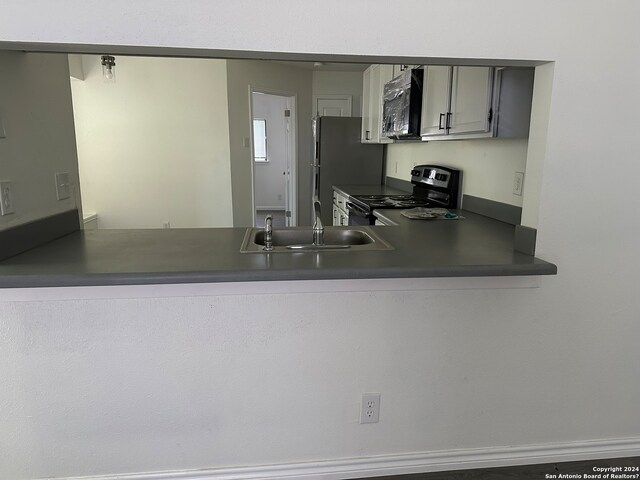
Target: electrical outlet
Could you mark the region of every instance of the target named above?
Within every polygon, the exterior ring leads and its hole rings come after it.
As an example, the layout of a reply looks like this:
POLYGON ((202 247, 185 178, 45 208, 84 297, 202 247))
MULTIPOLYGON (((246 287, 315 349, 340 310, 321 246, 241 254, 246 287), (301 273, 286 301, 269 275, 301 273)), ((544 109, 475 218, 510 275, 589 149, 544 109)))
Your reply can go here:
POLYGON ((71 193, 69 178, 69 174, 66 172, 61 172, 59 173, 55 173, 56 190, 57 200, 63 200, 71 197, 71 193))
POLYGON ((379 423, 380 407, 380 402, 381 394, 362 394, 361 408, 360 421, 361 424, 370 423, 379 423))
POLYGON ((513 190, 513 194, 520 196, 522 196, 523 192, 524 174, 523 172, 516 172, 514 176, 513 190))
POLYGON ((14 213, 14 206, 12 192, 12 183, 9 181, 0 182, 0 212, 2 216, 14 213))

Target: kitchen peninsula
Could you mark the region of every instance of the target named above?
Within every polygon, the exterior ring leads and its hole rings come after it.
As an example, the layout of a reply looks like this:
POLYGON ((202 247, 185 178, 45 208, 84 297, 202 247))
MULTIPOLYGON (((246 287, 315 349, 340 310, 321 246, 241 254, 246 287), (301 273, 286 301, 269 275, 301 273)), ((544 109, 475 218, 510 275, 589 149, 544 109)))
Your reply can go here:
POLYGON ((33 287, 186 283, 338 279, 552 275, 558 273, 555 265, 530 255, 514 251, 514 226, 470 211, 459 210, 464 219, 424 221, 404 218, 399 211, 385 212, 398 226, 370 227, 394 248, 386 251, 334 251, 278 253, 239 253, 247 228, 103 230, 77 231, 46 244, 0 262, 0 288, 33 287))

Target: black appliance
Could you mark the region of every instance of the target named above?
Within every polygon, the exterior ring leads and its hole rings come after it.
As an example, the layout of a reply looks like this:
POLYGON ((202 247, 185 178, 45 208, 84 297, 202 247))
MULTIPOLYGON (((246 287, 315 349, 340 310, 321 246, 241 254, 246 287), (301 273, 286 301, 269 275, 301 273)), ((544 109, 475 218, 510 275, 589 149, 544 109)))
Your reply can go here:
POLYGON ((349 215, 349 225, 375 225, 374 209, 407 209, 417 207, 456 209, 461 206, 461 193, 462 171, 448 167, 432 165, 421 165, 413 168, 411 172, 411 182, 413 186, 413 194, 399 195, 360 195, 352 196, 346 205, 349 215))
POLYGON ((385 84, 383 96, 382 136, 397 139, 415 139, 420 138, 420 128, 422 105, 424 70, 420 69, 407 69, 402 74, 385 84))

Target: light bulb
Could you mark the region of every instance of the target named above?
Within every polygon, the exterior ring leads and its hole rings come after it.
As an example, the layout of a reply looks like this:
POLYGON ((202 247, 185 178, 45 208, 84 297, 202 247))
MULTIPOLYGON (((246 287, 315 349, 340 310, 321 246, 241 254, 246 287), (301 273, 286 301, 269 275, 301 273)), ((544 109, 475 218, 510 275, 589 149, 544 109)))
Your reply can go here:
POLYGON ((115 75, 114 66, 116 65, 114 56, 106 55, 101 57, 101 61, 103 77, 105 82, 111 83, 115 82, 115 75))

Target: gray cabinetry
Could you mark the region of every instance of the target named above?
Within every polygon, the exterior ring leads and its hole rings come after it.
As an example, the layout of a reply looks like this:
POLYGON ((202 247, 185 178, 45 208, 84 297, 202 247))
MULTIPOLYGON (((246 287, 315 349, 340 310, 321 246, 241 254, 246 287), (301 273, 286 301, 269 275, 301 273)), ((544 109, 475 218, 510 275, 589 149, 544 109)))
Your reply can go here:
POLYGON ((421 127, 422 140, 441 140, 471 138, 496 137, 527 138, 528 134, 533 86, 534 68, 505 68, 462 66, 425 66, 421 127))

